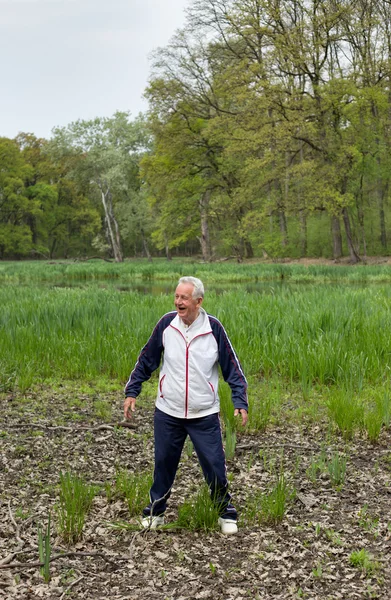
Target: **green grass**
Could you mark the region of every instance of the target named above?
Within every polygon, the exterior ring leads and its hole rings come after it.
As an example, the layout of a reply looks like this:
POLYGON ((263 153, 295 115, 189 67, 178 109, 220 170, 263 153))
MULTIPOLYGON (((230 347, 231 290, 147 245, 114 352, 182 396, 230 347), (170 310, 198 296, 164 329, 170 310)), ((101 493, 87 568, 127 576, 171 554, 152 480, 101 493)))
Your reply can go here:
POLYGON ((192 531, 202 530, 206 532, 216 530, 220 512, 218 507, 211 499, 209 489, 207 485, 203 484, 195 495, 191 498, 185 501, 178 509, 178 517, 174 526, 192 531))
MULTIPOLYGON (((143 509, 148 504, 149 498, 149 491, 152 484, 152 476, 150 472, 132 473, 124 469, 117 471, 115 483, 115 494, 126 500, 130 516, 140 516, 143 509)), ((109 499, 109 494, 107 494, 109 499)))
POLYGON ((370 577, 380 569, 380 563, 374 559, 374 557, 365 549, 361 549, 360 551, 356 551, 352 552, 349 558, 350 565, 357 568, 362 572, 364 576, 370 577))
POLYGON ((60 474, 60 490, 58 512, 59 532, 66 543, 70 544, 75 543, 81 539, 83 529, 86 516, 91 506, 93 499, 98 491, 96 487, 87 483, 80 477, 74 474, 68 472, 60 474))
POLYGON ((274 484, 269 491, 265 492, 258 490, 249 495, 247 499, 244 511, 245 520, 250 525, 259 524, 276 525, 282 521, 284 517, 289 504, 295 496, 295 492, 288 483, 283 473, 279 474, 274 484))
POLYGON ((282 264, 263 263, 239 264, 236 261, 210 264, 203 263, 194 258, 175 258, 169 262, 163 259, 155 259, 152 264, 142 260, 127 260, 122 264, 108 263, 98 259, 85 262, 76 262, 71 260, 53 261, 0 261, 0 283, 22 283, 34 281, 59 282, 67 282, 106 281, 112 279, 128 282, 174 281, 181 276, 191 274, 205 280, 206 283, 226 282, 253 283, 261 282, 322 283, 335 282, 364 283, 391 282, 391 267, 387 265, 373 265, 342 266, 282 264))
MULTIPOLYGON (((333 288, 311 286, 293 291, 290 287, 273 294, 257 294, 229 291, 221 295, 211 292, 205 300, 205 308, 224 323, 247 375, 296 382, 305 387, 304 399, 311 395, 311 384, 336 385, 352 397, 367 385, 388 381, 391 358, 391 290, 387 287, 354 289, 341 287, 333 288)), ((0 317, 0 389, 5 391, 16 386, 23 391, 34 383, 55 377, 90 380, 101 375, 126 381, 141 348, 146 342, 156 322, 163 313, 172 309, 172 296, 134 293, 120 293, 114 289, 102 289, 92 286, 85 289, 46 288, 6 286, 0 289, 1 312, 0 317)))
POLYGON ((52 549, 50 535, 51 537, 51 517, 49 512, 48 518, 48 522, 44 531, 40 525, 38 527, 38 549, 40 562, 44 564, 40 567, 40 573, 44 579, 45 583, 49 583, 51 578, 50 571, 50 561, 51 553, 52 549))
MULTIPOLYGON (((390 426, 391 404, 390 371, 391 365, 391 289, 389 285, 341 285, 364 276, 380 279, 388 276, 388 267, 327 268, 323 267, 309 268, 285 265, 208 265, 188 262, 168 264, 162 261, 149 265, 135 261, 121 265, 94 263, 0 263, 0 306, 0 392, 19 390, 23 393, 34 385, 73 380, 81 382, 114 381, 119 389, 125 384, 140 351, 161 315, 173 308, 173 291, 178 277, 187 272, 203 277, 209 289, 204 302, 205 309, 223 321, 250 383, 249 430, 261 431, 280 418, 287 405, 289 390, 299 390, 302 415, 313 420, 324 415, 315 407, 327 404, 326 416, 347 440, 362 430, 373 443, 380 437, 382 428, 390 426), (145 292, 120 291, 122 284, 138 281, 167 281, 167 293, 150 293, 152 287, 146 287, 145 292), (58 280, 84 282, 80 287, 60 287, 53 285, 58 280), (268 284, 254 292, 243 281, 260 282, 268 279, 268 284), (305 275, 311 285, 284 285, 305 275), (340 285, 319 285, 333 275, 341 280, 340 285), (42 278, 52 285, 38 285, 42 278), (222 281, 237 281, 232 286, 222 281)), ((232 432, 238 431, 238 421, 234 420, 229 390, 221 386, 222 413, 225 423, 230 423, 232 432)), ((97 418, 110 420, 110 407, 97 401, 95 407, 97 418)))

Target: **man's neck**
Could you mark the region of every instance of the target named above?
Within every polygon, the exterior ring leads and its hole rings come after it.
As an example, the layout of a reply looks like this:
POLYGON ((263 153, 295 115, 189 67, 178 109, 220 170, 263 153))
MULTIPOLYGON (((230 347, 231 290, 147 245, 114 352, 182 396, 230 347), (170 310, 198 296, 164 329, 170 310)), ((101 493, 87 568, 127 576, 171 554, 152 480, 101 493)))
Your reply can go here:
POLYGON ((186 320, 182 319, 183 323, 188 327, 190 327, 197 319, 199 317, 200 311, 198 311, 198 312, 194 319, 191 321, 186 320))

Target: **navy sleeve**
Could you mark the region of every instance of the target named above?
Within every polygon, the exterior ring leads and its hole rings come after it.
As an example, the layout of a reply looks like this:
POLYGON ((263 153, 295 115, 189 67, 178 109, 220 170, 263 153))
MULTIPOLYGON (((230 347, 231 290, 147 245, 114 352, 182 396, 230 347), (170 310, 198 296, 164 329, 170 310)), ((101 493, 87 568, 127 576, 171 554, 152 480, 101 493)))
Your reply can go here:
POLYGON ((143 382, 149 380, 153 372, 159 367, 163 350, 163 332, 176 315, 176 311, 165 315, 161 318, 155 327, 148 341, 141 351, 137 361, 133 370, 125 387, 125 397, 136 397, 140 394, 143 382))
POLYGON ((247 382, 243 372, 242 368, 230 341, 226 332, 222 325, 215 317, 208 315, 211 324, 212 330, 218 346, 219 362, 224 380, 229 384, 232 394, 232 399, 235 409, 244 409, 248 411, 247 386, 247 382))

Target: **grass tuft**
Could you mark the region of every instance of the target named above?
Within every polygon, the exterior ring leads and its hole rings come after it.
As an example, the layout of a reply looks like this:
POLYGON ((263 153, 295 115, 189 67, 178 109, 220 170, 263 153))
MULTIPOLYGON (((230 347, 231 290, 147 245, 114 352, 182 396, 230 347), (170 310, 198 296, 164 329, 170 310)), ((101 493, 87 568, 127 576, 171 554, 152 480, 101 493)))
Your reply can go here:
POLYGON ((91 506, 93 500, 98 490, 97 486, 90 485, 84 482, 83 478, 68 472, 60 475, 60 494, 58 511, 59 523, 59 532, 65 542, 69 544, 77 542, 81 539, 85 518, 91 506))
POLYGON ((258 491, 252 494, 247 500, 245 507, 245 515, 246 521, 250 524, 264 524, 275 525, 281 522, 284 517, 289 504, 295 496, 295 492, 287 482, 284 475, 280 473, 275 484, 270 491, 265 493, 258 491))
POLYGON ((195 496, 189 500, 185 501, 178 509, 178 518, 175 526, 193 531, 201 530, 207 532, 212 531, 216 529, 220 512, 219 506, 214 503, 211 498, 209 489, 207 485, 203 484, 195 496))
POLYGON ((146 505, 148 503, 149 491, 152 484, 152 476, 150 472, 132 473, 125 469, 122 469, 117 472, 115 483, 115 492, 127 501, 128 509, 131 517, 132 516, 140 515, 142 510, 146 505))

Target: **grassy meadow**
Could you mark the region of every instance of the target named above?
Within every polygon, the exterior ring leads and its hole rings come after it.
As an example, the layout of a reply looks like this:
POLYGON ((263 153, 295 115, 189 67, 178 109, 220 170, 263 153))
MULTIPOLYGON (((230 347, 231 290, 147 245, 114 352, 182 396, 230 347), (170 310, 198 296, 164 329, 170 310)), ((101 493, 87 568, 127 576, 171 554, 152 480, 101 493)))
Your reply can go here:
POLYGON ((126 381, 139 352, 160 316, 174 307, 172 293, 144 293, 121 287, 125 282, 137 281, 153 274, 173 290, 179 275, 192 272, 204 279, 208 291, 204 304, 206 310, 218 317, 227 329, 250 383, 251 417, 255 428, 265 410, 265 402, 269 403, 267 410, 270 417, 280 409, 284 389, 289 389, 302 399, 309 414, 312 396, 323 411, 328 405, 330 417, 338 421, 338 404, 343 409, 354 401, 357 405, 356 424, 366 427, 367 414, 377 415, 379 428, 390 423, 391 311, 391 286, 380 282, 390 272, 376 267, 350 267, 349 277, 344 278, 345 268, 302 267, 278 265, 186 265, 166 262, 150 266, 141 263, 76 265, 28 263, 7 264, 0 273, 3 283, 0 288, 0 389, 25 391, 35 384, 61 382, 70 380, 93 381, 97 379, 116 380, 120 388, 126 381), (234 283, 236 274, 236 281, 268 281, 258 292, 248 292, 243 284, 234 283), (117 284, 101 284, 102 279, 108 279, 111 268, 117 284), (214 292, 214 282, 220 282, 223 275, 227 277, 227 283, 214 292), (366 279, 361 285, 357 284, 360 273, 365 273, 366 279), (301 285, 292 283, 300 280, 313 282, 301 285), (52 281, 53 285, 42 285, 43 281, 52 281), (274 407, 270 405, 270 397, 275 398, 274 407))
POLYGON ((175 261, 132 261, 119 265, 100 262, 78 263, 0 263, 0 440, 4 445, 4 468, 0 483, 0 519, 9 525, 0 543, 0 586, 3 560, 14 566, 19 556, 27 562, 36 545, 42 567, 19 580, 12 568, 7 580, 9 597, 21 598, 33 585, 40 585, 40 593, 49 598, 79 597, 86 585, 99 598, 99 576, 105 578, 105 566, 83 567, 84 556, 75 556, 69 575, 60 559, 50 567, 50 559, 62 539, 62 553, 84 545, 100 560, 108 549, 139 583, 131 589, 118 574, 118 597, 147 598, 145 587, 151 581, 170 600, 188 596, 178 583, 177 566, 201 586, 189 596, 226 600, 226 585, 235 590, 229 598, 310 598, 387 597, 391 571, 385 557, 391 526, 389 503, 391 463, 390 441, 391 403, 391 269, 387 266, 318 266, 224 263, 213 265, 175 261), (229 478, 241 517, 236 549, 240 560, 252 565, 242 583, 236 583, 240 566, 220 539, 190 442, 185 446, 167 529, 139 537, 139 514, 146 501, 152 469, 153 446, 152 411, 156 378, 145 384, 131 429, 120 427, 123 387, 142 347, 159 317, 173 308, 173 293, 178 276, 189 274, 202 278, 207 289, 204 308, 223 322, 249 381, 250 420, 246 430, 234 419, 228 385, 221 384, 222 417, 229 478), (151 566, 137 571, 138 559, 132 548, 152 555, 151 566), (200 564, 197 542, 206 556, 206 568, 200 564), (26 545, 14 545, 15 524, 19 543, 25 531, 26 545), (301 555, 302 570, 295 570, 293 557, 301 555), (205 596, 205 577, 210 585, 210 596, 205 596), (170 555, 171 565, 161 558, 170 555))

